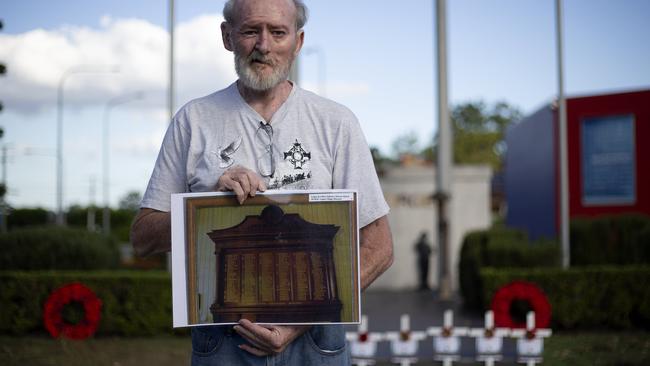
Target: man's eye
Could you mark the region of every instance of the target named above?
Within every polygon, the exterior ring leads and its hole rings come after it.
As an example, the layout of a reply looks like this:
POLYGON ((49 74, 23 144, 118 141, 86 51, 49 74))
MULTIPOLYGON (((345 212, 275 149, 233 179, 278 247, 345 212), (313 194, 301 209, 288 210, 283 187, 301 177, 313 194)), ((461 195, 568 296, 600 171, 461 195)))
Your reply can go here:
POLYGON ((285 35, 287 33, 283 31, 272 31, 272 34, 275 36, 280 37, 285 35))
POLYGON ((249 30, 241 32, 244 36, 253 36, 257 34, 257 32, 253 30, 249 30))

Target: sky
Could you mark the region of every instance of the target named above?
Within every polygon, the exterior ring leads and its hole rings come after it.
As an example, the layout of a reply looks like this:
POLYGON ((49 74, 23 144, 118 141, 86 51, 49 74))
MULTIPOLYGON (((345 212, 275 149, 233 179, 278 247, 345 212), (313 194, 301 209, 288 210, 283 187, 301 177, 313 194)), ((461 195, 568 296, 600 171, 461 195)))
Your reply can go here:
MULTIPOLYGON (((44 207, 52 210, 56 205, 56 154, 57 86, 66 70, 78 70, 65 78, 63 115, 64 205, 103 204, 102 146, 104 121, 109 125, 109 201, 113 207, 128 191, 144 192, 169 120, 166 97, 168 60, 167 1, 161 0, 4 0, 0 2, 0 18, 5 26, 0 32, 0 61, 7 65, 7 75, 0 77, 0 99, 4 106, 0 119, 5 134, 0 143, 6 150, 7 201, 14 207, 44 207), (120 72, 107 72, 116 66, 120 72)), ((305 0, 311 15, 305 27, 305 47, 299 62, 299 85, 348 106, 358 117, 369 144, 391 154, 391 142, 399 136, 415 132, 423 145, 431 140, 436 128, 434 13, 433 0, 388 1, 384 0, 305 0)), ((551 101, 557 93, 555 0, 447 0, 449 103, 505 101, 529 114, 551 101)), ((565 90, 569 97, 650 88, 650 0, 564 0, 565 90)), ((219 28, 224 0, 176 0, 176 110, 188 101, 226 87, 236 79, 232 54, 223 49, 219 28)))

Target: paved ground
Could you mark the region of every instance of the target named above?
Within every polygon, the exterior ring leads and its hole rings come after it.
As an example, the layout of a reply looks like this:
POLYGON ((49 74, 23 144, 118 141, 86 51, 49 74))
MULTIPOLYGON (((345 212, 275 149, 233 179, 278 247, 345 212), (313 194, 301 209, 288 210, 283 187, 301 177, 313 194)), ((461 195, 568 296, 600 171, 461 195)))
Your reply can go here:
POLYGON ((417 330, 423 330, 427 327, 443 325, 443 312, 448 309, 454 310, 454 324, 460 326, 483 326, 483 317, 463 310, 460 298, 456 296, 450 301, 441 301, 433 291, 414 291, 397 292, 385 291, 370 291, 362 294, 362 313, 369 317, 369 331, 376 331, 399 330, 399 323, 401 314, 410 314, 412 329, 417 330))
MULTIPOLYGON (((401 314, 409 314, 411 319, 411 330, 425 330, 429 327, 443 325, 443 314, 445 310, 450 309, 454 311, 454 325, 468 327, 482 327, 484 323, 481 315, 469 312, 463 309, 460 297, 455 297, 450 301, 441 301, 433 291, 414 291, 397 292, 383 291, 370 291, 362 294, 362 313, 368 316, 369 332, 386 331, 399 331, 401 314)), ((475 348, 472 339, 461 338, 461 355, 463 363, 471 363, 475 358, 475 348)), ((430 363, 433 357, 433 341, 431 337, 419 343, 418 358, 426 363, 430 363)), ((383 365, 391 358, 389 342, 379 342, 376 359, 383 365)), ((504 339, 504 361, 515 361, 515 341, 508 339, 504 339)), ((357 326, 348 326, 349 330, 355 331, 357 326)))

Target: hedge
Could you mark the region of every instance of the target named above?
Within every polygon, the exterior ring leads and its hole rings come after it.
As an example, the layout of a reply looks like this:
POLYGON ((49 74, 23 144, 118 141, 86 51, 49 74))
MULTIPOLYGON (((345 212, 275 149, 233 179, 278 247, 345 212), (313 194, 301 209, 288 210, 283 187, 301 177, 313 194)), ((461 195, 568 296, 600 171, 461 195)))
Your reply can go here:
POLYGON ((7 222, 7 226, 10 230, 21 227, 40 225, 46 225, 54 222, 54 214, 42 208, 20 208, 16 209, 11 209, 6 217, 7 222))
POLYGON ((565 270, 545 268, 523 269, 506 269, 482 268, 480 274, 483 285, 484 308, 489 308, 492 297, 498 288, 514 280, 522 280, 532 282, 541 287, 547 296, 552 307, 552 325, 554 329, 561 328, 568 329, 579 328, 583 329, 607 327, 617 329, 640 328, 650 328, 650 266, 600 266, 596 267, 576 267, 565 270))
POLYGON ((515 267, 558 267, 560 263, 560 248, 557 243, 547 242, 529 243, 526 233, 520 230, 503 228, 496 228, 489 230, 476 231, 468 234, 465 238, 462 245, 459 264, 459 275, 460 287, 466 307, 476 310, 481 310, 484 303, 482 281, 479 272, 482 267, 508 268, 515 267))
MULTIPOLYGON (((110 209, 110 220, 111 234, 120 241, 125 242, 129 242, 129 235, 131 224, 138 211, 136 211, 125 209, 110 209)), ((87 213, 89 208, 87 207, 72 206, 69 210, 66 215, 67 224, 72 227, 86 228, 87 224, 87 213)), ((95 212, 98 229, 100 229, 103 221, 103 208, 97 207, 95 212)))
POLYGON ((571 252, 571 264, 575 266, 610 264, 628 265, 633 264, 650 264, 650 217, 637 214, 625 214, 627 215, 605 216, 593 218, 586 218, 572 219, 570 230, 571 252))
POLYGON ((37 271, 26 272, 8 271, 0 271, 0 333, 18 335, 44 331, 42 314, 44 304, 50 293, 63 285, 73 282, 80 282, 95 292, 102 302, 101 321, 96 335, 107 335, 138 336, 179 333, 172 330, 172 303, 170 274, 162 271, 37 271))
POLYGON ((13 230, 4 234, 0 234, 0 267, 4 270, 81 270, 117 268, 119 264, 119 251, 116 245, 112 240, 97 233, 91 233, 86 230, 52 226, 43 227, 27 227, 13 230))

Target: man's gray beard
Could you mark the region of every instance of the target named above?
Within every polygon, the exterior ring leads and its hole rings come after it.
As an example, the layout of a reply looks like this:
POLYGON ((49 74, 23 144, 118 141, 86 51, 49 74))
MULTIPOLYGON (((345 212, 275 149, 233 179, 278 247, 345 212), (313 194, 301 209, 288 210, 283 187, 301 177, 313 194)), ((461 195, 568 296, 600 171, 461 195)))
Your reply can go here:
POLYGON ((271 89, 287 79, 289 75, 291 62, 284 64, 277 64, 255 50, 250 56, 243 57, 235 52, 235 68, 240 81, 247 87, 259 91, 263 91, 271 89), (272 72, 270 76, 266 77, 260 75, 255 71, 251 65, 253 60, 261 60, 272 67, 272 72))

